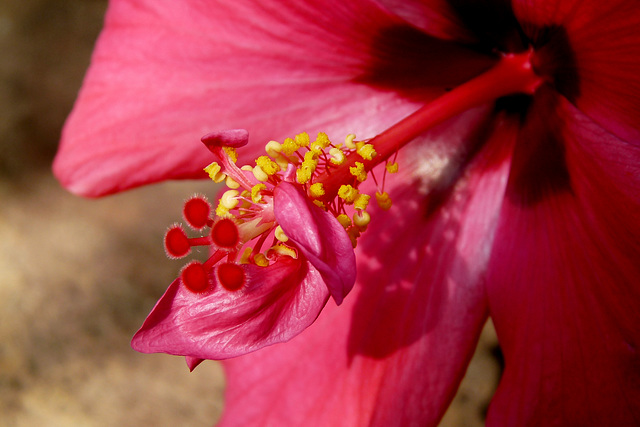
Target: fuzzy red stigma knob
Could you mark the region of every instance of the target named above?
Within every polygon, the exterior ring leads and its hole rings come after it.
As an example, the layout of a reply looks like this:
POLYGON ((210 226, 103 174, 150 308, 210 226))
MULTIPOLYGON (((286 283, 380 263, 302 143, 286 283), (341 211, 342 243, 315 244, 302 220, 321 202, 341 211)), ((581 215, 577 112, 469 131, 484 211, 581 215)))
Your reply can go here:
POLYGON ((238 227, 234 221, 227 218, 223 218, 216 222, 211 229, 211 237, 214 244, 222 248, 234 248, 240 243, 240 237, 238 227))
POLYGON ((183 209, 183 215, 185 219, 189 224, 189 225, 195 229, 201 229, 210 224, 210 220, 211 206, 204 196, 195 196, 185 202, 183 209))
POLYGON ((191 246, 188 237, 180 225, 174 225, 169 229, 165 235, 164 244, 165 242, 165 249, 168 257, 173 258, 181 258, 187 255, 191 251, 191 246))
POLYGON ((180 276, 182 281, 186 288, 193 292, 197 293, 205 291, 209 286, 210 283, 208 274, 203 264, 199 262, 195 261, 183 267, 183 269, 180 276))
POLYGON ((234 263, 222 263, 217 268, 217 276, 218 280, 224 288, 230 291, 236 291, 242 288, 246 281, 246 276, 244 270, 241 266, 234 263))

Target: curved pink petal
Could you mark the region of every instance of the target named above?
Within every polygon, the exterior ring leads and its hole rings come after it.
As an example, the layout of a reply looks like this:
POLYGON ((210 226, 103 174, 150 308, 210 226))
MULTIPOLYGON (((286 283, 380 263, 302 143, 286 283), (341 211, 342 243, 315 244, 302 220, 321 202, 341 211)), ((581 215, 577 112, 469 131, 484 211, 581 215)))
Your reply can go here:
POLYGON ((282 228, 285 233, 297 246, 308 260, 321 274, 336 304, 340 305, 355 283, 356 273, 356 261, 351 241, 344 228, 334 216, 314 205, 304 193, 291 183, 283 182, 278 185, 274 191, 274 208, 276 220, 282 228))
MULTIPOLYGON (((323 131, 338 139, 354 131, 363 137, 371 137, 418 108, 423 101, 488 67, 490 59, 454 45, 436 41, 370 1, 300 1, 293 4, 276 1, 200 1, 160 2, 148 0, 113 0, 79 98, 65 127, 53 170, 64 186, 79 194, 97 196, 164 179, 203 176, 201 169, 209 163, 206 149, 198 142, 201 136, 214 129, 247 128, 257 146, 272 139, 280 140, 304 130, 312 134, 323 131)), ((253 157, 250 149, 240 156, 253 157)))
POLYGON ((545 425, 616 426, 637 425, 640 419, 640 230, 640 150, 638 146, 619 140, 560 97, 555 105, 546 98, 532 106, 513 160, 514 167, 502 211, 487 279, 490 310, 506 360, 506 369, 489 411, 487 424, 499 426, 545 425), (564 160, 558 163, 554 156, 561 153, 564 160), (553 148, 553 144, 562 144, 562 151, 553 148))
POLYGON ((185 359, 187 365, 190 371, 193 371, 198 365, 204 361, 204 359, 188 356, 186 356, 185 359))
POLYGON ((233 292, 227 291, 218 284, 213 291, 202 294, 193 293, 185 288, 179 279, 173 282, 154 308, 132 340, 132 346, 135 350, 146 353, 160 352, 188 356, 187 362, 192 370, 199 363, 199 359, 223 359, 242 355, 276 343, 287 341, 312 324, 328 300, 329 293, 318 271, 307 263, 287 257, 282 257, 269 267, 260 267, 253 265, 243 265, 248 282, 243 289, 233 292))
MULTIPOLYGON (((429 169, 452 145, 470 137, 467 133, 432 133, 427 145, 417 146, 400 159, 401 169, 396 179, 389 180, 387 189, 394 201, 394 208, 388 211, 373 210, 371 225, 358 244, 358 285, 339 308, 330 303, 312 326, 285 346, 273 346, 255 354, 225 361, 228 383, 222 426, 304 425, 309 426, 380 426, 435 425, 446 409, 464 372, 487 314, 483 277, 509 164, 508 155, 515 132, 514 128, 498 125, 491 133, 491 142, 470 167, 470 172, 435 212, 430 210, 426 190, 437 181, 438 170, 429 169)), ((466 131, 472 123, 461 120, 449 125, 466 131)))
POLYGON ((519 0, 514 2, 514 10, 528 36, 535 41, 553 40, 543 50, 543 54, 560 64, 560 83, 555 86, 576 106, 604 128, 621 138, 640 145, 640 53, 640 11, 637 0, 613 0, 609 1, 591 0, 553 2, 519 0))

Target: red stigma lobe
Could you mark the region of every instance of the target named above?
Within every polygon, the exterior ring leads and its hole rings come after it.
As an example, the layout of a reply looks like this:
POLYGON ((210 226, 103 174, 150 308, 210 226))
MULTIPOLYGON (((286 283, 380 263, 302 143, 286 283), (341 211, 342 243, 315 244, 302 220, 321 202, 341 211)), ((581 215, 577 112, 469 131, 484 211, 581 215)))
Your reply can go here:
POLYGON ((185 203, 183 209, 183 216, 190 226, 198 230, 203 228, 209 224, 210 220, 211 206, 205 198, 201 196, 194 196, 185 203))
POLYGON ((224 218, 217 221, 213 226, 211 230, 211 237, 214 244, 223 248, 235 248, 240 242, 239 230, 235 222, 228 218, 224 218))
POLYGON ((188 238, 181 226, 175 225, 166 232, 164 243, 167 254, 170 258, 180 258, 185 256, 191 251, 191 246, 188 238))
POLYGON ((242 288, 245 283, 246 279, 244 269, 240 266, 234 263, 222 263, 217 268, 217 276, 219 281, 224 288, 230 291, 236 291, 242 288))
POLYGON ((193 292, 197 293, 205 291, 209 286, 209 278, 204 265, 199 262, 195 261, 185 266, 180 275, 182 281, 186 288, 193 292))

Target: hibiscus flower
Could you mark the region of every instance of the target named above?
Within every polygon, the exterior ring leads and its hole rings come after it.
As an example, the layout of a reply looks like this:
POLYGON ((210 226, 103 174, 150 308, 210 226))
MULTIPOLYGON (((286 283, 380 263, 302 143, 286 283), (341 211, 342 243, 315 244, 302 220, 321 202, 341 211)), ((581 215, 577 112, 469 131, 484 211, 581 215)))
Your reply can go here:
MULTIPOLYGON (((362 228, 366 228, 370 216, 366 212, 369 196, 361 195, 352 187, 350 192, 358 209, 354 214, 352 226, 343 198, 339 205, 323 205, 316 189, 323 189, 322 184, 308 182, 313 177, 308 168, 321 169, 322 146, 328 147, 330 142, 324 133, 312 144, 307 134, 301 134, 283 146, 274 141, 269 144, 269 150, 278 162, 265 155, 258 158, 257 165, 239 168, 234 161, 238 157, 235 148, 247 145, 248 135, 244 129, 206 135, 203 140, 219 162, 214 162, 206 169, 215 181, 225 180, 231 188, 222 195, 214 215, 207 200, 198 195, 185 202, 183 213, 188 225, 197 230, 208 230, 203 237, 189 238, 181 226, 173 225, 165 235, 165 247, 170 257, 181 258, 189 254, 192 246, 208 246, 212 255, 204 262, 194 261, 188 264, 162 297, 132 341, 133 349, 144 352, 163 352, 186 356, 192 370, 204 359, 221 359, 239 356, 266 346, 290 340, 315 321, 331 294, 336 304, 340 304, 353 286, 355 279, 355 257, 352 249, 362 228), (303 163, 291 155, 290 161, 286 153, 293 154, 304 147, 311 146, 303 163), (307 195, 306 188, 316 190, 313 202, 307 195), (271 244, 263 252, 263 245, 270 240, 271 244)), ((333 147, 344 159, 343 151, 333 147)))
POLYGON ((112 0, 88 77, 66 128, 54 168, 61 182, 75 193, 97 196, 164 179, 205 176, 201 169, 212 160, 198 139, 211 130, 246 128, 257 145, 239 156, 243 163, 256 156, 263 143, 301 131, 376 137, 408 115, 492 68, 502 55, 531 52, 531 66, 546 81, 531 94, 503 96, 458 114, 418 136, 398 154, 399 173, 385 181, 394 206, 388 211, 372 209, 370 226, 357 243, 357 284, 340 307, 329 302, 314 324, 290 341, 225 361, 228 384, 222 425, 434 425, 442 415, 463 374, 487 315, 493 319, 505 358, 505 370, 488 413, 488 425, 635 425, 640 419, 640 314, 640 124, 640 14, 635 1, 407 1, 297 2, 294 6, 274 1, 185 1, 176 3, 112 0))

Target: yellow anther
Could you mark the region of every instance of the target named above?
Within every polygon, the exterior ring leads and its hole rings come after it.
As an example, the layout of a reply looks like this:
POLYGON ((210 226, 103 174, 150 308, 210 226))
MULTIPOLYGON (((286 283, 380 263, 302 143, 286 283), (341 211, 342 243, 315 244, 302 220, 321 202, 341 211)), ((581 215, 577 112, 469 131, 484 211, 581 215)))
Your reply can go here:
POLYGON ((280 166, 281 170, 286 170, 291 162, 287 157, 283 155, 280 155, 275 158, 275 162, 280 166))
POLYGON ((246 171, 248 171, 252 172, 253 171, 253 167, 250 165, 243 165, 240 169, 246 171))
POLYGON ((305 153, 304 158, 304 162, 315 163, 317 166, 318 162, 318 153, 317 153, 313 151, 309 151, 305 153))
POLYGON ((238 201, 237 197, 240 193, 236 190, 229 190, 224 192, 220 199, 220 205, 221 205, 228 210, 235 208, 239 203, 239 199, 238 201))
POLYGON ((353 215, 353 223, 362 231, 364 231, 369 223, 370 223, 371 218, 368 212, 364 211, 360 211, 362 212, 355 212, 353 215))
POLYGON ((225 179, 226 175, 221 171, 222 169, 221 167, 218 163, 214 162, 204 168, 204 170, 214 182, 219 183, 221 182, 225 179))
POLYGON ((355 162, 355 166, 349 168, 351 175, 355 176, 358 181, 360 182, 364 182, 367 178, 367 174, 364 167, 364 164, 360 162, 355 162))
POLYGON ((224 146, 226 147, 222 147, 225 152, 232 162, 236 162, 238 158, 236 151, 234 147, 230 147, 224 146))
POLYGON ((253 262, 257 265, 261 267, 267 267, 269 264, 269 262, 264 254, 260 253, 256 253, 253 258, 253 262))
POLYGON ((224 218, 228 218, 232 217, 232 216, 229 211, 225 206, 224 207, 221 200, 220 200, 217 207, 216 208, 215 212, 217 217, 224 218))
POLYGON ((345 160, 345 156, 343 152, 338 148, 332 148, 328 151, 331 157, 330 162, 336 165, 341 165, 345 160))
POLYGON ((346 230, 351 242, 354 249, 357 245, 357 240, 360 236, 360 229, 356 227, 351 227, 346 230))
POLYGON ((266 153, 275 161, 280 168, 282 170, 286 169, 288 164, 289 164, 289 160, 282 153, 282 145, 276 141, 271 141, 265 145, 265 149, 266 153))
POLYGON ((300 147, 308 147, 310 143, 310 139, 309 135, 305 132, 303 132, 295 136, 295 140, 296 144, 300 147))
POLYGON ((281 244, 277 244, 275 245, 269 249, 268 253, 273 254, 277 254, 281 256, 288 256, 292 258, 297 259, 298 257, 297 252, 293 249, 287 246, 281 244))
POLYGON ((398 163, 396 162, 394 163, 387 163, 385 167, 386 167, 387 172, 391 173, 391 174, 399 172, 398 171, 398 163))
POLYGON ((348 134, 345 139, 345 146, 350 149, 356 149, 356 145, 354 142, 355 137, 356 139, 356 135, 354 134, 348 134))
POLYGON ((264 172, 260 166, 257 166, 253 167, 252 172, 255 178, 259 181, 264 182, 268 180, 269 176, 264 172))
POLYGON ((256 165, 260 167, 268 176, 272 176, 281 170, 277 163, 272 160, 267 156, 261 156, 256 159, 256 165))
POLYGON ((339 190, 338 192, 338 196, 344 200, 347 204, 351 204, 357 199, 359 194, 358 190, 354 188, 350 185, 342 185, 339 190))
POLYGON ((325 148, 332 144, 331 143, 326 133, 322 132, 319 132, 315 142, 313 143, 322 148, 325 148))
POLYGON ((352 222, 350 218, 345 214, 341 214, 336 217, 336 218, 341 225, 346 229, 352 225, 352 222))
POLYGON ((280 154, 282 150, 282 145, 278 142, 273 140, 268 142, 265 146, 265 152, 270 156, 274 158, 278 156, 279 152, 280 154))
POLYGON ((261 183, 253 186, 251 190, 251 199, 254 203, 258 203, 262 201, 262 196, 260 193, 262 190, 266 190, 266 185, 261 183))
POLYGON ((372 144, 361 144, 363 145, 358 144, 357 151, 357 152, 360 156, 366 160, 372 160, 377 154, 372 144))
POLYGON ((354 208, 358 210, 365 210, 368 206, 369 200, 371 196, 366 194, 360 193, 357 198, 354 202, 354 208))
POLYGON ((239 188, 240 186, 231 176, 227 176, 226 179, 225 183, 228 188, 235 189, 239 188))
POLYGON ((309 188, 309 195, 314 198, 318 198, 324 195, 325 191, 324 187, 322 183, 313 183, 309 188))
POLYGON ((243 251, 243 253, 240 258, 239 263, 242 264, 247 264, 250 262, 250 258, 252 253, 252 248, 248 247, 243 251))
POLYGON ((301 165, 296 172, 296 178, 299 184, 303 184, 307 183, 311 178, 314 172, 316 167, 316 163, 304 161, 301 165))
POLYGON ((388 193, 384 192, 382 193, 378 192, 377 191, 375 195, 378 205, 384 210, 388 210, 392 206, 392 202, 390 197, 388 193))
POLYGON ((275 230, 275 238, 280 241, 282 242, 286 242, 289 240, 288 238, 282 229, 280 225, 278 225, 275 230))
POLYGON ((318 145, 314 142, 310 144, 309 148, 310 152, 312 152, 317 155, 319 155, 323 152, 323 148, 319 145, 318 145))
POLYGON ((327 133, 319 132, 316 139, 310 146, 310 150, 318 154, 320 154, 323 150, 331 145, 331 142, 326 134, 327 133))
POLYGON ((326 211, 326 207, 324 203, 322 201, 318 200, 313 200, 313 203, 317 206, 326 211))
POLYGON ((286 138, 283 143, 281 147, 281 152, 287 155, 291 155, 298 150, 299 147, 294 140, 290 138, 286 138))

